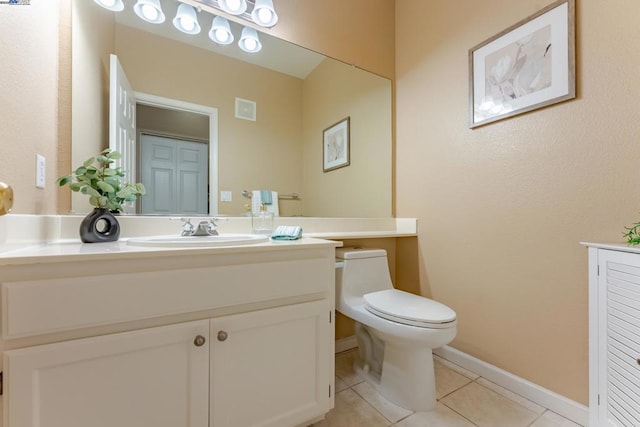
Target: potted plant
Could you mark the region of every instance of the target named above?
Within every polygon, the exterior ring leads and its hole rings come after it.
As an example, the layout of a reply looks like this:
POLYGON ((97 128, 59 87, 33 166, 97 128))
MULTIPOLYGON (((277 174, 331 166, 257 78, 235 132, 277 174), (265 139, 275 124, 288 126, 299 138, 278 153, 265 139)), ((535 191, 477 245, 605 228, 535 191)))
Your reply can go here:
POLYGON ((90 204, 96 208, 82 221, 80 228, 80 236, 82 241, 86 243, 117 241, 120 232, 119 224, 113 213, 123 212, 123 203, 135 201, 140 196, 145 195, 145 189, 142 183, 131 184, 125 181, 125 172, 119 167, 109 167, 122 156, 117 150, 105 149, 99 156, 89 158, 79 167, 69 175, 62 176, 57 181, 59 186, 68 185, 72 191, 88 195, 90 204))

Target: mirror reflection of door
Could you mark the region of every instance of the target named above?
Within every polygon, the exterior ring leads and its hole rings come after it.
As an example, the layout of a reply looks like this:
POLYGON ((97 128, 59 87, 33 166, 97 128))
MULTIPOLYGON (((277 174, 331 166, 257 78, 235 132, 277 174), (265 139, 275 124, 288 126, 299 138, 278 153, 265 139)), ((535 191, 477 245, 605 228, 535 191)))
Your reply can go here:
MULTIPOLYGON (((110 54, 110 82, 109 105, 110 110, 109 123, 109 148, 122 154, 121 158, 116 160, 114 166, 122 168, 128 180, 133 181, 136 175, 135 142, 136 118, 136 103, 135 94, 129 82, 125 72, 116 55, 110 54)), ((135 204, 131 202, 123 203, 124 213, 135 213, 135 204)))
POLYGON ((182 139, 140 133, 140 147, 141 181, 145 185, 147 193, 141 202, 141 213, 149 215, 208 215, 208 178, 208 144, 200 142, 194 142, 182 139))

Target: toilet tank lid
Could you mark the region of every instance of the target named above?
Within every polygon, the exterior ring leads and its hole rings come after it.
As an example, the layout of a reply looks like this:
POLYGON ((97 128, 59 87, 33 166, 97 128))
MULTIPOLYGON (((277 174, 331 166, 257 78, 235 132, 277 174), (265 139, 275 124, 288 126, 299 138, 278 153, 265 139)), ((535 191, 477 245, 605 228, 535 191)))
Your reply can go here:
POLYGON ((371 249, 349 248, 337 248, 335 256, 339 259, 360 259, 367 258, 386 257, 386 251, 383 249, 371 249))

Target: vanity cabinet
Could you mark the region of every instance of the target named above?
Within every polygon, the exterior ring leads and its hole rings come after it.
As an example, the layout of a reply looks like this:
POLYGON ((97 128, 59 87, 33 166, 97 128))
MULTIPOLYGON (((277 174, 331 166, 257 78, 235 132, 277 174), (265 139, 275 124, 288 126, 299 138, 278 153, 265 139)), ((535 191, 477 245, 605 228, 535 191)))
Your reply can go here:
POLYGON ((333 357, 324 350, 330 337, 330 314, 327 304, 322 302, 286 306, 282 308, 223 317, 211 320, 211 427, 253 426, 276 427, 299 425, 325 412, 330 400, 331 384, 328 379, 332 372, 333 357))
POLYGON ((0 266, 2 289, 2 333, 4 385, 2 427, 258 427, 293 427, 309 424, 333 408, 334 354, 334 243, 274 245, 273 250, 248 249, 228 251, 189 250, 175 254, 161 253, 119 263, 116 275, 98 259, 70 265, 57 262, 44 269, 31 269, 29 265, 0 266))
POLYGON ((632 427, 640 425, 640 250, 621 245, 607 245, 589 244, 589 355, 590 391, 589 395, 590 417, 589 426, 617 426, 632 427))
POLYGON ((209 324, 207 320, 161 327, 14 350, 5 352, 5 374, 8 426, 15 427, 114 427, 154 426, 159 427, 208 427, 208 370, 210 349, 208 345, 195 346, 194 340, 196 336, 209 337, 209 324))

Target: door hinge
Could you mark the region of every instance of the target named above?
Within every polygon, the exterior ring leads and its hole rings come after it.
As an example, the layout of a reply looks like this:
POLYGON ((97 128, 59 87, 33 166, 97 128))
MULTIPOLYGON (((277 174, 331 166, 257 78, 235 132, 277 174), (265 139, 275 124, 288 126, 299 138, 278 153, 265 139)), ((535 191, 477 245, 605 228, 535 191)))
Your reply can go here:
POLYGON ((600 273, 600 266, 598 263, 597 268, 597 274, 599 277, 600 273))
POLYGON ((329 385, 329 399, 331 396, 331 385, 329 385))
POLYGON ((0 396, 4 395, 3 394, 3 371, 0 371, 0 396))
POLYGON ((597 404, 600 405, 600 396, 598 393, 597 400, 597 404))
POLYGON ((332 321, 332 312, 330 309, 329 314, 329 322, 331 325, 332 321))

